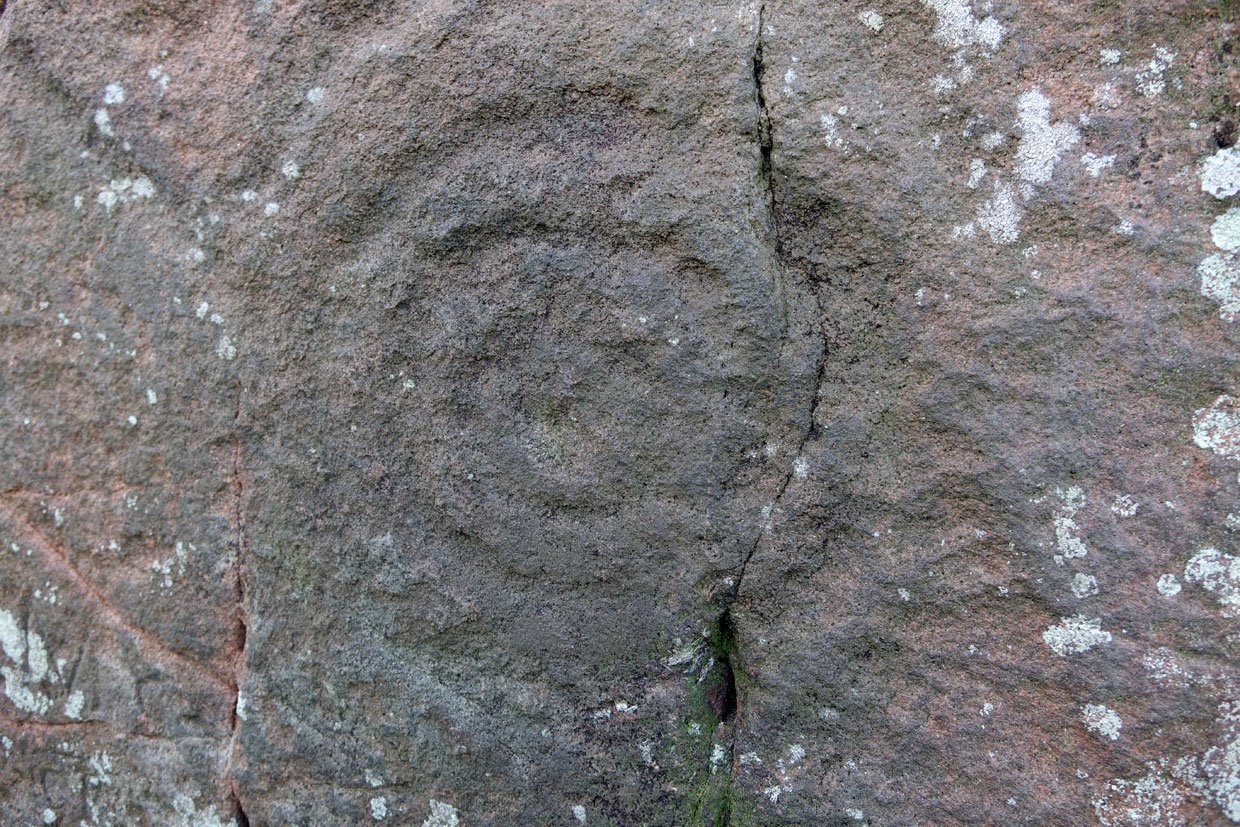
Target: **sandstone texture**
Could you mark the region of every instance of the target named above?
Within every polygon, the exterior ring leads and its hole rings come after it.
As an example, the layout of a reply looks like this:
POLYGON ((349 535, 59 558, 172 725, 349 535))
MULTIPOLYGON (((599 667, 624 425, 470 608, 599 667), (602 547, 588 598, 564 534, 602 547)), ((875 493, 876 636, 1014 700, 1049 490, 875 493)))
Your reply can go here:
POLYGON ((18 825, 875 825, 1223 825, 1240 822, 1240 259, 1240 12, 1225 0, 868 0, 864 2, 482 2, 478 0, 0 0, 0 823, 18 825))

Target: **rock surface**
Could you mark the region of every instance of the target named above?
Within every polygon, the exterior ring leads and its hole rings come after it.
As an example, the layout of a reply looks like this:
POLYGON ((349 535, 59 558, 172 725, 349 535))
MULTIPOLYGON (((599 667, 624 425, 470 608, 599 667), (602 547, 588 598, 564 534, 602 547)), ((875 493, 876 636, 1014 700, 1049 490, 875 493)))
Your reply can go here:
POLYGON ((967 0, 641 4, 242 0, 231 2, 0 0, 0 674, 0 820, 7 824, 821 825, 1016 824, 1190 825, 1240 823, 1240 373, 1240 154, 1236 141, 1240 42, 1230 3, 967 0))

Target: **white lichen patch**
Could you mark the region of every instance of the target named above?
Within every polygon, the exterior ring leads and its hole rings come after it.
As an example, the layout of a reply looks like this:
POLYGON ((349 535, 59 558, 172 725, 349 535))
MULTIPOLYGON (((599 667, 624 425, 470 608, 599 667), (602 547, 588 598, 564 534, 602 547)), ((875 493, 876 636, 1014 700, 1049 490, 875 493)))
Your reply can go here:
POLYGON ((148 199, 154 196, 155 192, 154 184, 146 176, 141 176, 133 180, 132 186, 130 193, 133 198, 148 199))
POLYGON ((422 827, 460 827, 459 813, 456 808, 450 804, 439 801, 435 799, 429 799, 430 813, 422 823, 422 827))
POLYGON ((1147 762, 1145 775, 1136 779, 1112 779, 1107 786, 1107 794, 1093 803, 1096 816, 1104 827, 1145 824, 1172 827, 1203 823, 1195 816, 1202 805, 1217 807, 1228 820, 1240 823, 1240 703, 1230 701, 1219 704, 1216 724, 1224 734, 1213 746, 1198 754, 1147 762))
POLYGON ((1240 617, 1240 559, 1212 548, 1206 548, 1194 555, 1185 566, 1184 579, 1186 583, 1199 586, 1216 595, 1223 617, 1231 618, 1240 617))
POLYGON ((1062 121, 1052 124, 1050 120, 1050 101, 1037 87, 1022 94, 1018 100, 1018 114, 1017 123, 1022 133, 1016 156, 1016 174, 1024 182, 1034 185, 1043 185, 1050 181, 1055 165, 1061 156, 1079 142, 1080 130, 1070 122, 1062 121))
POLYGON ((794 778, 799 772, 801 763, 807 754, 803 744, 793 744, 788 747, 783 755, 776 760, 775 777, 775 783, 763 789, 764 795, 773 803, 777 803, 781 795, 791 791, 794 778))
POLYGON ((106 751, 100 751, 92 754, 88 760, 88 764, 92 774, 85 779, 90 786, 109 786, 112 782, 111 774, 113 766, 110 756, 106 751))
POLYGON ((115 133, 113 128, 108 110, 105 108, 100 108, 95 111, 93 120, 100 133, 107 137, 113 137, 115 133))
POLYGON ((1240 702, 1231 701, 1220 705, 1218 709, 1219 716, 1217 722, 1226 726, 1226 735, 1222 742, 1204 753, 1199 760, 1199 770, 1205 777, 1205 787, 1208 795, 1232 822, 1240 822, 1240 702))
POLYGON ((115 206, 135 200, 148 200, 155 195, 154 184, 145 176, 141 176, 135 179, 127 177, 113 180, 97 194, 96 201, 110 212, 115 206))
POLYGON ((231 361, 236 357, 237 349, 228 336, 226 335, 221 337, 217 344, 215 352, 218 357, 227 361, 231 361))
POLYGON ((218 813, 215 804, 200 809, 191 796, 182 792, 173 799, 173 809, 181 817, 174 823, 179 827, 235 827, 235 821, 231 818, 225 818, 218 813))
POLYGON ((325 98, 325 88, 316 86, 309 89, 305 95, 307 101, 312 104, 317 106, 323 102, 325 98))
POLYGON ((992 151, 1003 145, 1007 139, 1003 133, 998 131, 992 131, 983 136, 981 143, 982 147, 988 151, 992 151))
POLYGON ((574 804, 570 809, 575 820, 582 824, 587 824, 587 813, 584 805, 578 804, 574 804))
POLYGON ((1169 573, 1161 575, 1156 584, 1157 591, 1165 597, 1172 597, 1176 595, 1181 591, 1182 587, 1175 575, 1169 573))
MULTIPOLYGON (((629 703, 624 700, 616 700, 607 706, 594 710, 590 713, 592 718, 596 720, 604 720, 609 719, 616 714, 634 714, 638 711, 638 707, 629 703)), ((713 666, 713 658, 711 663, 713 666)))
POLYGON ((784 92, 790 95, 795 93, 795 86, 799 76, 794 67, 789 67, 785 72, 783 80, 784 92))
POLYGON ((1240 318, 1240 262, 1234 254, 1213 254, 1204 259, 1197 268, 1197 273, 1200 279, 1200 291, 1202 295, 1218 303, 1220 318, 1227 322, 1233 322, 1240 318))
POLYGON ((1130 517, 1135 515, 1139 509, 1139 504, 1126 494, 1119 494, 1115 498, 1110 507, 1111 512, 1122 517, 1130 517))
POLYGON ((970 161, 969 169, 970 173, 966 185, 969 189, 977 189, 986 174, 986 165, 984 160, 979 158, 975 158, 970 161))
POLYGON ((264 207, 264 215, 268 217, 272 217, 278 214, 279 210, 279 204, 276 202, 268 202, 264 207))
POLYGON ((1017 202, 1014 190, 1007 182, 996 181, 991 198, 978 206, 976 222, 989 236, 995 244, 1012 244, 1019 238, 1019 227, 1025 211, 1017 202))
POLYGON ((884 20, 883 16, 873 9, 867 9, 862 11, 858 14, 858 18, 862 24, 875 33, 881 32, 884 26, 884 20))
POLYGON ((1097 646, 1112 642, 1112 635, 1101 628, 1101 618, 1092 619, 1078 615, 1073 617, 1063 618, 1058 625, 1050 627, 1043 632, 1042 637, 1047 646, 1059 656, 1084 653, 1097 646))
POLYGON ((1071 584, 1071 589, 1074 596, 1081 599, 1097 595, 1099 592, 1098 582, 1094 576, 1082 573, 1076 573, 1071 584))
POLYGON ((1122 719, 1114 710, 1100 704, 1087 704, 1082 707, 1081 719, 1087 728, 1102 737, 1113 741, 1118 739, 1122 725, 1122 719))
POLYGON ((1195 412, 1193 423, 1193 438, 1196 445, 1230 459, 1240 458, 1240 400, 1225 394, 1216 399, 1209 407, 1201 409, 1195 412))
MULTIPOLYGON (((696 660, 703 647, 702 643, 697 640, 691 640, 687 643, 683 643, 680 638, 675 638, 673 651, 664 659, 664 663, 667 668, 672 669, 690 664, 696 660)), ((694 667, 689 666, 688 672, 694 667)))
POLYGON ((1121 50, 1113 48, 1102 48, 1099 53, 1099 61, 1101 65, 1108 66, 1117 65, 1122 58, 1123 54, 1121 50))
POLYGON ((1176 58, 1176 54, 1163 46, 1154 46, 1154 55, 1145 67, 1136 74, 1135 79, 1138 91, 1146 97, 1152 97, 1160 94, 1164 91, 1166 84, 1165 74, 1176 58))
POLYGON ((1114 167, 1116 156, 1112 154, 1108 155, 1098 155, 1088 152, 1081 156, 1081 163, 1092 177, 1099 177, 1104 170, 1114 167))
POLYGON ((1086 557, 1088 550, 1083 541, 1077 535, 1080 530, 1075 518, 1085 499, 1082 489, 1073 485, 1066 490, 1057 489, 1056 493, 1061 500, 1061 508, 1054 518, 1054 525, 1056 537, 1056 544, 1060 558, 1071 559, 1086 557))
POLYGON ((147 72, 147 78, 159 86, 161 93, 169 87, 170 79, 162 64, 158 64, 149 68, 147 72))
POLYGON ((386 818, 388 813, 386 798, 382 796, 375 796, 370 799, 369 804, 371 816, 373 820, 380 821, 386 818))
POLYGON ((121 84, 113 82, 105 86, 102 98, 103 106, 97 109, 94 114, 94 122, 100 133, 106 137, 114 137, 115 133, 107 107, 124 103, 126 96, 125 90, 121 84))
POLYGON ((1203 162, 1200 170, 1201 190, 1217 198, 1221 199, 1236 195, 1240 190, 1240 151, 1235 146, 1218 150, 1215 154, 1203 162))
POLYGON ((64 703, 64 713, 67 718, 74 720, 80 720, 84 706, 85 700, 84 694, 79 690, 74 690, 69 694, 64 703))
POLYGON ((997 49, 1006 30, 992 15, 980 20, 975 15, 968 0, 923 0, 924 4, 936 14, 936 25, 933 36, 938 41, 956 49, 962 49, 977 45, 988 52, 997 49))
POLYGON ((59 682, 59 674, 53 666, 42 637, 31 628, 23 631, 16 617, 6 610, 0 609, 0 648, 9 662, 0 667, 0 673, 3 677, 5 695, 20 710, 38 715, 46 714, 55 703, 38 688, 38 684, 59 682))
POLYGON ((1216 218, 1211 227, 1211 238, 1215 245, 1224 251, 1234 251, 1240 248, 1240 207, 1232 207, 1226 212, 1216 218))
MULTIPOLYGON (((187 550, 187 544, 177 540, 174 547, 174 554, 162 560, 155 560, 151 566, 152 571, 162 578, 162 588, 168 591, 174 584, 174 572, 176 577, 184 577, 188 557, 187 550)), ((188 544, 188 550, 196 552, 196 547, 192 544, 188 544)))
POLYGON ((1157 825, 1161 827, 1183 827, 1187 824, 1181 813, 1186 797, 1183 787, 1164 772, 1166 760, 1162 767, 1152 762, 1147 765, 1149 771, 1143 778, 1136 780, 1114 779, 1109 783, 1107 795, 1093 802, 1095 814, 1103 827, 1118 827, 1122 825, 1157 825))
POLYGON ((848 147, 846 143, 840 134, 839 127, 839 122, 836 116, 828 113, 821 116, 820 121, 824 142, 828 147, 839 150, 847 151, 848 147))
POLYGON ((713 743, 710 759, 710 769, 712 774, 716 773, 722 768, 727 757, 726 751, 723 745, 718 743, 713 743))
POLYGON ((284 177, 290 180, 295 180, 300 176, 301 172, 299 164, 295 161, 291 160, 286 160, 283 164, 281 170, 284 177))

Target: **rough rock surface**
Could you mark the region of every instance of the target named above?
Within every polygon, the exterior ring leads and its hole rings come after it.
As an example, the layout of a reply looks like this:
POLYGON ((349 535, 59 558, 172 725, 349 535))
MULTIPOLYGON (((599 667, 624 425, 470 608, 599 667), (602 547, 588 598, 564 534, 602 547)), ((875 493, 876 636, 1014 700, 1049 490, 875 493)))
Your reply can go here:
POLYGON ((1010 824, 1190 825, 1240 823, 1240 373, 1240 153, 1236 141, 1240 42, 1229 2, 1008 0, 530 3, 375 0, 0 0, 0 810, 3 824, 825 825, 1010 824))

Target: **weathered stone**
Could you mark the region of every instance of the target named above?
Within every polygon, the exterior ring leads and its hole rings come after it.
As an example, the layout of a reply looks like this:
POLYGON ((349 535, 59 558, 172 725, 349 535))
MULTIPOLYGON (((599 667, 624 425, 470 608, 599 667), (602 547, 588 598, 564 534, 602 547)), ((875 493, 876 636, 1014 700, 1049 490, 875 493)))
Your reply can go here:
POLYGON ((613 4, 262 0, 228 3, 0 1, 0 412, 0 671, 0 816, 11 824, 862 824, 1221 824, 1240 821, 1238 376, 1236 29, 1230 4, 1013 2, 613 4))

